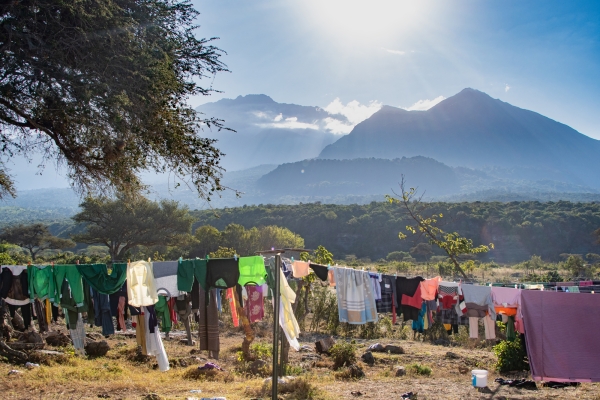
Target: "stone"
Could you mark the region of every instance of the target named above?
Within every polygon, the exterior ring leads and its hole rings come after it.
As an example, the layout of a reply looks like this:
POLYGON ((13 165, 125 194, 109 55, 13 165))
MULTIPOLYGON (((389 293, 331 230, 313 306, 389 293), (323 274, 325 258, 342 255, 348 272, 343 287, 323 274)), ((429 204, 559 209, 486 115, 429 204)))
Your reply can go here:
POLYGON ((392 354, 404 354, 404 350, 400 346, 392 345, 386 345, 384 348, 384 352, 386 352, 392 354))
POLYGON ((352 378, 361 378, 365 376, 365 374, 363 370, 357 365, 355 364, 353 364, 348 367, 349 369, 350 374, 352 378))
POLYGON ((46 343, 52 346, 59 347, 63 347, 68 345, 71 344, 71 340, 68 336, 61 332, 57 332, 55 333, 50 335, 46 337, 46 343))
POLYGON ((330 348, 335 344, 335 340, 331 337, 327 337, 329 338, 322 339, 315 342, 315 347, 317 352, 320 353, 329 353, 330 348))
POLYGON ((461 357, 455 353, 451 352, 447 352, 445 355, 445 358, 450 359, 458 359, 461 357))
POLYGON ((362 353, 361 359, 363 362, 371 366, 373 366, 375 362, 374 356, 373 356, 372 352, 368 351, 363 354, 362 353))
POLYGON ((86 345, 85 348, 86 353, 91 357, 101 357, 105 355, 110 349, 110 347, 108 343, 104 340, 103 340, 99 342, 91 342, 86 345))
POLYGON ((465 374, 469 372, 469 368, 464 366, 458 366, 458 369, 461 374, 465 374))
POLYGON ((33 343, 37 344, 39 343, 43 344, 44 342, 43 338, 42 337, 38 332, 34 331, 25 331, 21 336, 20 341, 28 343, 33 343))
POLYGON ((395 376, 398 377, 405 376, 406 374, 406 370, 404 366, 396 366, 395 369, 395 376))
POLYGON ((368 349, 368 351, 375 352, 383 352, 384 350, 384 346, 379 343, 378 343, 371 345, 368 349))
POLYGON ((308 361, 312 361, 321 360, 322 358, 320 355, 316 354, 304 354, 306 355, 302 355, 301 360, 303 362, 308 361))
POLYGON ((185 346, 189 345, 191 346, 196 345, 196 341, 192 340, 192 343, 190 344, 187 339, 180 339, 179 342, 181 345, 187 345, 185 346))
POLYGON ((268 365, 266 361, 258 359, 258 360, 253 361, 249 366, 249 370, 251 374, 256 375, 261 375, 267 372, 268 372, 268 365))

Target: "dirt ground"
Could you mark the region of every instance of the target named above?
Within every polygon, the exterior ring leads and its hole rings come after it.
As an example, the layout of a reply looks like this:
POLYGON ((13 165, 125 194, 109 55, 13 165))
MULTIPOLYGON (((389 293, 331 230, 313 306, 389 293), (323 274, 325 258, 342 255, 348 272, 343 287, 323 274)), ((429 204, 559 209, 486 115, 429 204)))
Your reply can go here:
MULTIPOLYGON (((172 332, 171 339, 163 340, 172 368, 164 373, 155 368, 155 360, 141 361, 135 360, 136 338, 117 334, 107 340, 111 347, 106 356, 94 359, 82 358, 72 355, 72 348, 45 348, 67 353, 55 359, 49 357, 42 359, 40 368, 27 369, 22 365, 0 364, 0 398, 5 399, 197 399, 220 396, 229 400, 242 399, 270 398, 270 395, 261 395, 264 377, 252 376, 242 372, 236 356, 244 337, 240 331, 228 330, 221 333, 221 351, 219 360, 210 360, 200 351, 179 342, 184 335, 181 331, 172 332), (215 362, 225 370, 213 376, 196 378, 197 366, 210 361, 215 362), (22 373, 8 374, 15 369, 22 373)), ((303 335, 300 345, 308 347, 300 352, 290 351, 290 366, 297 379, 304 379, 312 389, 312 399, 400 399, 403 393, 414 392, 419 400, 430 399, 600 399, 600 384, 588 384, 562 389, 545 388, 538 382, 538 390, 517 389, 495 383, 494 379, 501 376, 505 378, 528 378, 528 373, 501 375, 494 372, 495 357, 490 349, 438 346, 413 340, 356 340, 358 360, 368 346, 376 342, 401 346, 406 354, 394 355, 374 352, 375 363, 372 367, 358 361, 366 376, 356 380, 338 380, 329 357, 316 358, 314 348, 315 335, 303 335), (486 369, 490 372, 487 388, 480 390, 472 387, 469 372, 473 369, 486 369), (432 369, 431 376, 416 375, 408 366, 416 363, 432 369), (405 376, 395 377, 395 366, 405 366, 409 372, 405 376), (452 359, 446 355, 449 351, 456 355, 452 359)), ((281 394, 281 399, 302 399, 308 396, 298 392, 281 394)), ((262 332, 253 343, 271 343, 268 333, 262 332)), ((53 329, 61 329, 66 332, 64 327, 54 325, 53 329)))

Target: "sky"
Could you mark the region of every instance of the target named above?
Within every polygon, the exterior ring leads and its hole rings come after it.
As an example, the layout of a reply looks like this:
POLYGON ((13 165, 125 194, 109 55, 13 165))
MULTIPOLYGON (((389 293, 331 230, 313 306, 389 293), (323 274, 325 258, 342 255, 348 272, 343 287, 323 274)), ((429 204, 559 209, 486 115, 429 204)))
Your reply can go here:
MULTIPOLYGON (((584 134, 600 140, 600 1, 528 0, 477 1, 469 0, 419 1, 385 0, 304 0, 294 1, 272 0, 191 0, 199 12, 197 37, 220 37, 213 43, 227 53, 221 59, 231 70, 199 82, 222 93, 188 99, 193 106, 246 94, 266 94, 278 102, 321 107, 333 114, 343 114, 354 125, 367 118, 384 104, 414 110, 424 110, 468 87, 477 89, 516 106, 535 111, 570 126, 584 134)), ((68 187, 68 182, 50 163, 40 176, 35 156, 33 163, 27 164, 21 160, 8 166, 16 176, 16 188, 22 190, 45 187, 68 187)), ((332 121, 332 132, 346 134, 352 127, 332 121)))
POLYGON ((467 87, 477 89, 516 106, 535 111, 572 127, 586 135, 600 140, 600 36, 600 1, 531 0, 475 1, 470 0, 418 1, 380 0, 310 0, 294 1, 272 0, 235 1, 229 0, 193 0, 194 7, 200 12, 198 36, 221 38, 213 43, 228 53, 221 58, 232 72, 219 74, 201 83, 223 92, 189 100, 194 105, 250 94, 266 94, 278 102, 336 108, 359 120, 382 104, 411 109, 426 109, 467 87))

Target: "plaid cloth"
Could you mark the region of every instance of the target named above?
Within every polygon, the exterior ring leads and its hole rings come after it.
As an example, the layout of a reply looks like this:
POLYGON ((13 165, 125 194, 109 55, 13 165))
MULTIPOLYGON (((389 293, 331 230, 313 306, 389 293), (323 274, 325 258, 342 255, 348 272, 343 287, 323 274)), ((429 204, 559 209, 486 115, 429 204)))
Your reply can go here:
POLYGON ((443 324, 458 325, 468 325, 469 323, 467 317, 463 315, 459 317, 454 308, 450 308, 452 309, 448 309, 440 310, 436 315, 438 322, 443 324))
POLYGON ((391 276, 382 275, 380 284, 381 292, 381 300, 376 300, 376 308, 378 313, 392 313, 392 306, 393 286, 395 285, 395 281, 391 276))

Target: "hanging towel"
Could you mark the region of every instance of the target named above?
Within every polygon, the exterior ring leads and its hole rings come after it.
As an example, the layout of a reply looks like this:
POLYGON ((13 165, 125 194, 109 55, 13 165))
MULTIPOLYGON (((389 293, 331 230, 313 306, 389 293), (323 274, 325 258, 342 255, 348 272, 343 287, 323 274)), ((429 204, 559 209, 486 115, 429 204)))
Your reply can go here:
POLYGON ((118 291, 119 291, 126 279, 127 265, 126 263, 114 263, 110 275, 106 264, 89 264, 75 265, 84 280, 88 282, 92 288, 100 293, 109 295, 118 291))
POLYGON ((130 262, 127 268, 127 287, 128 301, 129 305, 136 307, 155 305, 158 301, 158 294, 155 286, 152 262, 140 261, 130 262))
POLYGON ((293 276, 295 278, 301 278, 307 276, 309 273, 309 263, 304 261, 298 261, 296 260, 292 262, 292 266, 293 276))
POLYGON ((374 294, 373 294, 371 281, 368 272, 345 268, 333 268, 335 278, 340 322, 346 322, 350 324, 363 324, 377 321, 377 314, 374 294))

